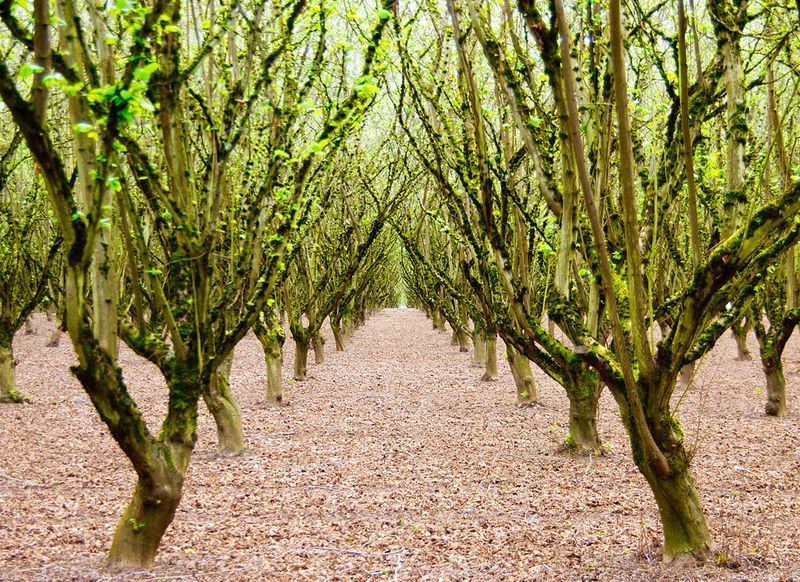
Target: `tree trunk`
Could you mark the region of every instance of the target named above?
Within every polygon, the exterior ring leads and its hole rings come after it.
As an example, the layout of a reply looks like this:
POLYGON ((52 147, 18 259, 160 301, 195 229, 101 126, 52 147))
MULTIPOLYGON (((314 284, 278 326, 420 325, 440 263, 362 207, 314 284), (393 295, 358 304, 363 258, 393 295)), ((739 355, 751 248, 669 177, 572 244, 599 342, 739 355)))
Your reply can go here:
POLYGON ((434 330, 445 331, 445 322, 439 309, 437 309, 432 312, 432 326, 434 330))
POLYGON ((25 319, 24 324, 25 335, 31 335, 35 334, 35 330, 33 324, 31 315, 25 319))
POLYGON ((736 361, 747 361, 752 360, 752 356, 747 345, 747 336, 750 326, 745 323, 740 325, 736 324, 731 327, 733 335, 735 339, 737 348, 737 354, 736 361))
POLYGON ((457 341, 459 348, 459 352, 465 353, 470 351, 469 344, 469 335, 463 330, 454 332, 457 334, 457 341))
POLYGON ((324 363, 325 359, 324 348, 324 339, 321 334, 318 332, 314 334, 312 341, 315 357, 315 364, 319 365, 320 364, 324 363))
POLYGON ((137 568, 146 568, 152 565, 161 540, 167 528, 172 521, 182 496, 183 476, 174 471, 155 482, 150 479, 139 478, 132 497, 117 526, 108 557, 109 565, 137 568))
POLYGON ((285 340, 285 332, 276 316, 271 319, 267 318, 267 323, 271 325, 269 328, 262 324, 261 320, 257 321, 253 329, 263 348, 266 367, 266 390, 265 394, 266 402, 270 404, 281 405, 283 401, 282 394, 282 370, 283 356, 282 347, 285 340))
POLYGON ((63 309, 59 309, 56 319, 56 324, 47 341, 46 347, 59 347, 61 337, 65 329, 65 323, 66 319, 64 314, 63 309))
POLYGON ((487 359, 487 348, 485 340, 482 334, 477 330, 472 333, 473 351, 473 363, 480 366, 485 366, 487 359))
POLYGON ((336 322, 332 321, 330 323, 335 342, 335 351, 340 352, 345 351, 344 334, 342 327, 341 321, 336 322))
POLYGON ((695 361, 685 365, 681 369, 679 375, 680 382, 684 385, 688 387, 693 379, 695 372, 695 361))
POLYGON ((295 344, 294 379, 297 381, 305 381, 307 374, 307 365, 309 345, 309 341, 305 338, 298 335, 294 337, 295 344))
POLYGON ((203 393, 204 400, 216 423, 218 440, 218 452, 225 455, 237 455, 242 453, 245 449, 239 408, 229 386, 229 378, 232 356, 229 356, 220 366, 212 377, 212 381, 203 393))
MULTIPOLYGON (((630 415, 623 413, 623 421, 627 430, 634 460, 638 468, 647 481, 654 495, 660 514, 664 537, 663 558, 666 563, 682 556, 692 556, 700 561, 710 557, 714 546, 692 476, 689 470, 689 463, 683 443, 680 426, 667 408, 661 411, 662 416, 661 431, 653 431, 653 437, 657 446, 667 459, 671 474, 665 478, 660 477, 645 454, 641 439, 630 415)), ((648 420, 648 424, 652 427, 652 420, 648 420)))
POLYGON ((642 460, 642 454, 634 454, 637 464, 651 487, 658 507, 662 523, 664 540, 663 556, 664 562, 669 562, 681 556, 691 556, 703 560, 709 557, 712 551, 713 545, 702 507, 686 459, 686 454, 681 442, 672 457, 680 459, 678 463, 671 463, 672 473, 668 478, 662 479, 657 476, 647 462, 642 460))
POLYGON ((765 408, 766 414, 772 416, 784 416, 787 411, 785 388, 785 378, 781 358, 774 358, 762 359, 762 364, 767 382, 767 395, 768 399, 765 408))
POLYGON ((278 405, 283 404, 282 389, 282 364, 283 360, 282 353, 282 347, 279 343, 269 349, 264 349, 267 376, 266 381, 266 399, 267 403, 278 405))
POLYGON ((485 337, 486 354, 485 367, 485 371, 482 377, 482 381, 496 381, 498 377, 497 350, 496 351, 497 342, 497 338, 496 334, 491 334, 485 337))
POLYGON ((602 385, 598 380, 596 373, 588 369, 578 376, 574 383, 565 387, 569 402, 569 433, 566 439, 566 446, 578 454, 599 455, 603 453, 602 441, 597 430, 598 406, 599 399, 602 389, 602 385))
POLYGON ((18 390, 16 385, 15 368, 12 345, 10 340, 3 338, 0 342, 0 402, 8 402, 19 403, 29 401, 18 390))
POLYGON ((517 404, 520 406, 528 406, 536 403, 538 399, 535 383, 530 365, 530 361, 511 346, 507 346, 508 359, 510 368, 515 381, 517 396, 517 404))

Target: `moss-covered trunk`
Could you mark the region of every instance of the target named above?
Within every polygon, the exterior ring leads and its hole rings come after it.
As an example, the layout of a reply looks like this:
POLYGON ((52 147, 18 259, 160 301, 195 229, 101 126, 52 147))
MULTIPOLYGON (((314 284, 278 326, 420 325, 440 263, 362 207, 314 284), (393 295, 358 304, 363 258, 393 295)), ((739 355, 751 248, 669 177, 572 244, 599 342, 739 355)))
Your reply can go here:
POLYGON ((645 477, 653 492, 661 518, 664 539, 663 556, 664 561, 669 562, 680 556, 691 556, 703 560, 709 557, 713 548, 713 544, 700 501, 688 465, 683 444, 671 445, 675 447, 670 455, 671 476, 661 479, 648 463, 643 461, 640 449, 636 447, 634 455, 638 467, 645 477))
POLYGON ((643 442, 630 415, 623 413, 623 421, 627 429, 635 463, 647 481, 654 495, 662 522, 664 542, 663 558, 667 563, 681 556, 692 556, 700 560, 709 558, 713 549, 713 544, 704 513, 689 467, 689 461, 683 442, 682 430, 676 418, 666 408, 657 413, 661 421, 656 423, 651 416, 647 421, 651 429, 654 442, 665 458, 669 467, 669 473, 666 477, 658 472, 646 454, 643 442))
POLYGON ((564 387, 569 401, 569 433, 566 439, 566 445, 576 453, 598 455, 603 453, 602 441, 597 430, 598 410, 599 399, 603 385, 599 382, 597 374, 591 369, 582 364, 575 372, 574 376, 569 379, 564 387))
POLYGON ((264 353, 266 368, 266 383, 265 398, 267 403, 278 405, 283 404, 282 389, 282 371, 283 355, 282 348, 286 337, 282 326, 277 318, 273 317, 268 323, 269 327, 258 321, 254 327, 254 331, 262 346, 264 353))
POLYGON ((325 359, 324 346, 324 339, 321 334, 318 332, 313 335, 312 343, 315 357, 315 364, 319 365, 320 364, 324 363, 325 359))
POLYGON ((535 383, 530 364, 530 361, 511 346, 507 346, 507 351, 509 364, 515 383, 517 395, 517 405, 524 406, 535 404, 538 400, 535 383))
POLYGON ((765 357, 762 351, 762 366, 766 377, 767 385, 767 402, 765 406, 765 413, 771 416, 784 416, 787 411, 785 387, 785 378, 781 359, 779 355, 776 357, 765 357))
POLYGON ((497 338, 496 334, 487 334, 484 339, 485 346, 486 350, 485 369, 484 373, 482 377, 482 381, 496 381, 498 377, 497 348, 497 338))
POLYGON ((301 334, 297 334, 293 336, 295 344, 294 375, 294 379, 298 381, 302 381, 306 379, 307 373, 307 368, 309 345, 309 340, 301 334))
POLYGON ((0 340, 0 402, 10 402, 19 403, 27 400, 17 389, 15 372, 15 366, 11 339, 3 336, 0 340))
POLYGON ((117 526, 107 561, 112 565, 136 568, 147 568, 153 564, 161 540, 167 528, 172 521, 182 496, 183 476, 175 470, 155 480, 151 478, 139 478, 132 497, 117 526))
POLYGON ((273 350, 264 350, 266 369, 266 384, 265 399, 267 403, 277 405, 283 404, 282 385, 282 365, 283 361, 282 352, 282 346, 278 345, 273 350))
POLYGON ((241 415, 236 401, 229 386, 229 378, 232 356, 228 356, 213 375, 211 381, 203 392, 203 398, 214 419, 217 428, 218 450, 221 454, 232 455, 241 454, 244 450, 244 441, 242 429, 241 415))

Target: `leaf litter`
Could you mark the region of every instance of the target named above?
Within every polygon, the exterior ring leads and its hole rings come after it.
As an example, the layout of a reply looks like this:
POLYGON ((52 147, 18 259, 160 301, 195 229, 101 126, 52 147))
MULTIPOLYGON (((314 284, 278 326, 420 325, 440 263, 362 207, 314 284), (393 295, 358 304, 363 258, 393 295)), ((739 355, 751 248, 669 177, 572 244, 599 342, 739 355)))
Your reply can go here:
MULTIPOLYGON (((512 376, 502 360, 498 382, 480 382, 481 371, 418 311, 392 308, 376 314, 352 337, 345 352, 336 352, 328 331, 325 363, 310 366, 306 382, 284 381, 285 407, 264 404, 265 367, 260 345, 251 333, 237 346, 230 382, 241 409, 248 451, 235 458, 217 456, 213 418, 201 407, 197 446, 187 475, 183 499, 151 570, 118 571, 104 565, 116 523, 135 484, 133 472, 67 368, 75 360, 66 336, 58 348, 45 348, 50 323, 37 314, 34 335, 19 334, 15 340, 18 385, 33 404, 0 406, 0 580, 404 580, 800 580, 800 415, 796 388, 800 374, 800 344, 793 337, 785 352, 789 413, 784 419, 764 416, 764 383, 754 338, 750 338, 753 361, 737 362, 734 340, 726 335, 700 365, 691 389, 677 388, 674 401, 692 457, 692 469, 719 554, 713 562, 664 564, 660 561, 660 525, 652 493, 632 462, 629 445, 612 398, 604 392, 598 426, 608 451, 601 457, 577 457, 559 453, 568 429, 568 403, 561 387, 535 369, 541 405, 518 409, 512 376)), ((123 347, 119 355, 124 377, 151 430, 156 432, 165 411, 166 388, 156 369, 123 347)), ((291 378, 292 341, 285 342, 284 378, 291 378)))

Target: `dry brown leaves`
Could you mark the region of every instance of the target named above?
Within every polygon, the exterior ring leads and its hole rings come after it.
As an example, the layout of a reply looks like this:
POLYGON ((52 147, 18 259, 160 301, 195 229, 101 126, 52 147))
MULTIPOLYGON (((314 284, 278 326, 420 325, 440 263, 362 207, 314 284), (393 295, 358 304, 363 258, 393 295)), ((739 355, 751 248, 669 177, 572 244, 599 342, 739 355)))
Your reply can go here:
MULTIPOLYGON (((326 363, 311 367, 308 381, 285 385, 288 406, 278 409, 263 404, 264 362, 258 342, 249 335, 237 349, 231 380, 242 410, 249 452, 239 458, 225 458, 215 455, 215 429, 207 412, 201 413, 198 443, 186 482, 184 499, 164 540, 154 569, 119 573, 103 566, 113 530, 133 486, 133 473, 66 367, 74 360, 65 337, 60 348, 44 348, 49 328, 43 317, 36 319, 37 335, 16 337, 19 385, 34 403, 0 406, 0 580, 164 580, 339 579, 650 580, 655 579, 800 580, 800 404, 796 396, 800 365, 800 345, 793 339, 785 355, 790 414, 780 420, 763 416, 764 379, 757 362, 734 362, 735 343, 727 336, 702 364, 692 389, 674 398, 694 457, 693 470, 720 553, 719 564, 663 565, 659 558, 660 525, 650 490, 631 462, 628 444, 611 397, 603 394, 600 429, 609 449, 603 458, 576 458, 557 453, 567 431, 567 400, 558 386, 537 372, 542 407, 516 408, 513 381, 504 362, 498 383, 479 382, 480 371, 417 311, 389 309, 372 318, 352 339, 345 353, 335 353, 330 336, 326 363)), ((156 370, 123 348, 121 360, 126 380, 153 432, 164 411, 165 388, 156 370)), ((292 350, 288 341, 284 376, 289 378, 292 350)))

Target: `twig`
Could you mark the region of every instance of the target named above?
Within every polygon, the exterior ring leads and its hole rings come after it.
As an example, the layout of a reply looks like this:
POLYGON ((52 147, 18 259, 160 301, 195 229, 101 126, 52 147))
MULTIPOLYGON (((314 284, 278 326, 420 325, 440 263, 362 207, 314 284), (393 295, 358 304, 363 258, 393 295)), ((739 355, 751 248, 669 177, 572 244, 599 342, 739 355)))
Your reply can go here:
POLYGON ((8 480, 22 484, 29 487, 46 487, 46 485, 35 481, 16 478, 0 470, 0 478, 4 478, 8 480))

